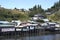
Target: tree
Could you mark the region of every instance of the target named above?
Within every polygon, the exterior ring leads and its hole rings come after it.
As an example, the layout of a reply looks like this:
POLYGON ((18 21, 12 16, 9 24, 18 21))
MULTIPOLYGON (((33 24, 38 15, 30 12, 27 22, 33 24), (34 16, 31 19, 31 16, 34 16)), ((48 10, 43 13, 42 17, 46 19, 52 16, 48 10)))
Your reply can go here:
POLYGON ((50 9, 49 7, 47 11, 51 12, 55 12, 59 10, 60 8, 60 0, 58 2, 54 3, 54 4, 50 9))
POLYGON ((13 9, 14 10, 4 8, 0 8, 0 20, 5 20, 10 21, 14 19, 15 20, 23 20, 21 21, 25 20, 24 21, 29 19, 28 15, 27 14, 26 12, 25 15, 23 11, 19 11, 17 8, 13 9))
POLYGON ((44 23, 44 21, 42 20, 37 20, 37 22, 44 23))
POLYGON ((56 22, 60 22, 60 10, 58 11, 53 14, 49 16, 49 19, 56 22))
POLYGON ((41 7, 41 5, 35 5, 34 7, 29 9, 30 13, 29 14, 30 17, 34 16, 34 15, 39 13, 43 13, 44 11, 41 7))

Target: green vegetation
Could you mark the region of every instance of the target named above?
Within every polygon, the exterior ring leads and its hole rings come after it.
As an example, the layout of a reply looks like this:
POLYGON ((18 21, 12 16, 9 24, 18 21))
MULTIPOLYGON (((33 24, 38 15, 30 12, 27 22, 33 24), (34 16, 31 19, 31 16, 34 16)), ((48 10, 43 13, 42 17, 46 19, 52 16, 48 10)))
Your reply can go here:
POLYGON ((42 20, 37 20, 37 22, 44 23, 44 21, 42 20))
POLYGON ((54 4, 51 8, 47 8, 49 9, 45 11, 54 12, 55 12, 59 10, 60 8, 60 0, 58 2, 54 3, 54 4))
POLYGON ((7 9, 0 7, 0 20, 5 20, 9 21, 14 20, 18 20, 25 21, 29 19, 27 12, 21 11, 20 11, 17 9, 16 8, 12 10, 11 9, 7 9))
POLYGON ((50 9, 46 10, 53 13, 51 14, 53 15, 47 16, 49 20, 56 22, 60 22, 60 1, 58 2, 56 2, 50 9))
POLYGON ((41 8, 41 5, 35 5, 34 7, 29 9, 29 17, 33 17, 34 15, 39 13, 44 15, 44 9, 41 8))
POLYGON ((38 13, 39 13, 43 14, 44 16, 43 12, 44 14, 44 11, 39 4, 38 7, 36 4, 34 7, 29 9, 29 11, 27 11, 23 9, 18 9, 16 8, 12 9, 8 9, 1 7, 0 8, 0 20, 8 20, 6 21, 16 20, 27 21, 29 19, 31 19, 29 18, 33 16, 38 13))
MULTIPOLYGON (((22 9, 16 9, 18 8, 11 9, 7 9, 0 6, 0 20, 8 20, 6 21, 17 20, 26 21, 32 17, 36 14, 40 14, 39 13, 43 15, 45 17, 46 17, 51 21, 59 22, 60 20, 60 1, 56 3, 50 8, 47 9, 49 10, 45 10, 40 6, 42 5, 36 5, 32 8, 29 9, 29 11, 22 9), (45 11, 53 13, 52 14, 52 15, 49 16, 45 14, 45 11)), ((44 22, 41 20, 36 20, 39 22, 44 22)))
POLYGON ((60 10, 56 12, 48 17, 49 19, 56 22, 60 22, 60 10))

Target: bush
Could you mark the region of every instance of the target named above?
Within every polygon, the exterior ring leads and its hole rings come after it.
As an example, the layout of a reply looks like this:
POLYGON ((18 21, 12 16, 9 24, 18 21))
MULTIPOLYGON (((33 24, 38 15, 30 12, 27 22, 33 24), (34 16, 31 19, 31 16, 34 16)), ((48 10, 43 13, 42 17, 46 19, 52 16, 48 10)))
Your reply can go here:
POLYGON ((44 22, 43 20, 37 20, 37 22, 45 23, 44 22))

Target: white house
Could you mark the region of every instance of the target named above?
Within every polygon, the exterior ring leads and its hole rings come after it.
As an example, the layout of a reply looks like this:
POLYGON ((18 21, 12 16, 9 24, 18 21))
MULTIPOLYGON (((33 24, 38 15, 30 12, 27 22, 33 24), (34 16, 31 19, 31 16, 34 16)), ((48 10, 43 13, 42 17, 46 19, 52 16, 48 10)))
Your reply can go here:
POLYGON ((44 19, 44 16, 40 14, 35 14, 33 18, 32 16, 32 20, 44 19))
POLYGON ((47 15, 51 15, 53 13, 50 12, 46 12, 47 15))
POLYGON ((49 20, 47 19, 41 19, 45 22, 49 22, 49 20))
POLYGON ((15 27, 18 27, 22 22, 19 20, 12 20, 13 23, 16 23, 15 27))

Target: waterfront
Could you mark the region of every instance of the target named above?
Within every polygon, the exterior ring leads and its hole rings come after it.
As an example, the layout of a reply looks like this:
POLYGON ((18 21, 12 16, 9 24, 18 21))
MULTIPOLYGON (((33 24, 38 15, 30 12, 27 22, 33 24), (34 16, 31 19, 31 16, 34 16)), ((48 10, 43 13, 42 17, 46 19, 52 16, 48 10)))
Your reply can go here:
POLYGON ((30 34, 25 33, 20 35, 9 35, 11 36, 8 35, 4 36, 0 36, 0 40, 60 40, 60 34, 55 32, 56 33, 53 32, 49 32, 51 33, 31 33, 33 34, 29 33, 30 34))

